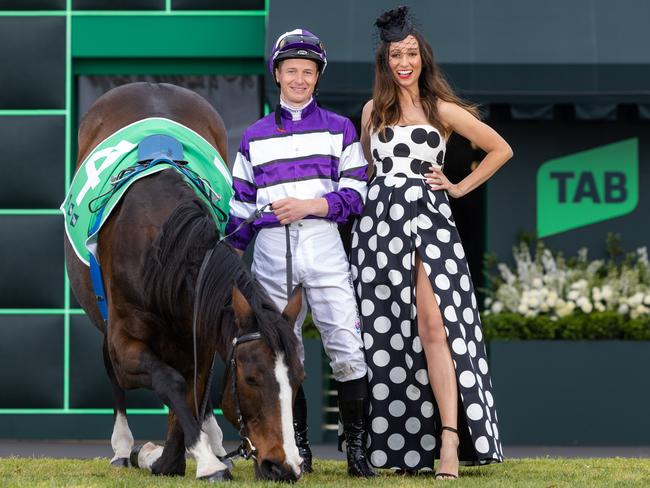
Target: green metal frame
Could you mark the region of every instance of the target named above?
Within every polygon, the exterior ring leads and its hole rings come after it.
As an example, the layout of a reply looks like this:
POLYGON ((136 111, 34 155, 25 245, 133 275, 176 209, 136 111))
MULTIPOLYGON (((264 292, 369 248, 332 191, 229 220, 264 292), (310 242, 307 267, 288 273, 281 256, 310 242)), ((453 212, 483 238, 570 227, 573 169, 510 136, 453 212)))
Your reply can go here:
MULTIPOLYGON (((66 96, 65 109, 19 110, 0 110, 0 116, 65 116, 65 192, 71 182, 76 115, 73 109, 74 97, 73 76, 81 74, 262 74, 264 70, 264 43, 270 0, 265 1, 265 9, 256 11, 173 11, 170 0, 166 0, 166 9, 159 11, 73 11, 70 0, 66 0, 66 10, 46 11, 0 11, 0 17, 32 17, 53 16, 66 17, 66 96)), ((64 279, 64 308, 20 309, 0 309, 0 315, 62 315, 64 320, 63 403, 61 408, 0 408, 0 415, 86 414, 97 415, 113 415, 113 409, 70 408, 70 316, 84 314, 83 310, 70 308, 70 284, 66 273, 64 279)), ((23 215, 30 216, 59 215, 58 209, 0 209, 0 215, 23 215)), ((128 409, 128 414, 149 415, 167 414, 168 408, 128 409)))

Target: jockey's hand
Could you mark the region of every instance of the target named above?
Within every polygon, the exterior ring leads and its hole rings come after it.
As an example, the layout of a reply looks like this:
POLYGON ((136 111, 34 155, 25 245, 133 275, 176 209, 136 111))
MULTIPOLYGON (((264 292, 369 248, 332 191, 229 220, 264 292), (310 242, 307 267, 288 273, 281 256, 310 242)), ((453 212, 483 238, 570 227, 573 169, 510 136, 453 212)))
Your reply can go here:
POLYGON ((328 204, 326 198, 306 199, 299 199, 290 197, 278 200, 272 203, 272 208, 274 213, 282 225, 286 225, 304 218, 309 215, 325 217, 328 211, 328 204))

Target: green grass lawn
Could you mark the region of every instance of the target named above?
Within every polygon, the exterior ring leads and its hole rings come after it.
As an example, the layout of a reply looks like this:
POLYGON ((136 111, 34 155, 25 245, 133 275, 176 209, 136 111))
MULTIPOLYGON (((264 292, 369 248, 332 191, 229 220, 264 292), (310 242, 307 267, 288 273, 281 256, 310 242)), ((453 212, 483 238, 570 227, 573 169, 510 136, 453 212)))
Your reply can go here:
MULTIPOLYGON (((345 473, 345 463, 338 461, 316 461, 314 473, 305 476, 299 481, 299 485, 337 488, 350 487, 429 487, 433 484, 452 483, 454 487, 606 487, 629 486, 650 487, 650 459, 607 458, 603 459, 573 459, 539 458, 535 459, 512 459, 502 464, 461 469, 461 479, 454 481, 435 481, 432 475, 422 475, 414 477, 402 477, 386 472, 373 481, 350 479, 345 473)), ((120 469, 110 468, 106 459, 84 460, 54 459, 5 458, 0 460, 0 487, 23 487, 27 486, 54 487, 142 487, 205 486, 205 482, 194 480, 194 462, 189 462, 186 477, 155 477, 139 469, 120 469)), ((236 481, 229 483, 232 488, 245 487, 279 487, 276 483, 255 481, 250 461, 238 461, 233 472, 236 481)))

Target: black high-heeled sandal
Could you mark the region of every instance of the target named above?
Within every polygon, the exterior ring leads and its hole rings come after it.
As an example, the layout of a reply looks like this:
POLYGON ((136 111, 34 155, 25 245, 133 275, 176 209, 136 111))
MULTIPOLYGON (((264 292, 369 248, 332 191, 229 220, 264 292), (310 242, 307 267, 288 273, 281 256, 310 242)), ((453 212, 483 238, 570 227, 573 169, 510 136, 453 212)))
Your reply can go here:
MULTIPOLYGON (((458 477, 459 476, 450 473, 438 472, 434 475, 434 479, 438 480, 440 476, 440 478, 445 477, 453 479, 457 479, 458 477)), ((458 435, 459 435, 459 433, 457 429, 450 427, 446 426, 442 426, 441 431, 446 430, 454 433, 458 435)), ((458 448, 457 451, 458 453, 458 448)))

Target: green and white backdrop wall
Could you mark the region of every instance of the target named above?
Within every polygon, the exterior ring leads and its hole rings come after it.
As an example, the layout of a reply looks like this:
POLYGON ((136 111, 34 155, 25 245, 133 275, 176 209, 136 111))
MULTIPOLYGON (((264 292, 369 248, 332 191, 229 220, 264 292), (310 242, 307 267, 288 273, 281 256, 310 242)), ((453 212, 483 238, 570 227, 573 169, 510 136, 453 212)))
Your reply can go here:
MULTIPOLYGON (((242 130, 262 115, 261 77, 264 69, 264 37, 268 6, 265 0, 0 0, 0 24, 0 182, 0 437, 108 437, 112 422, 110 387, 103 371, 100 334, 90 324, 71 293, 64 267, 62 219, 57 210, 74 173, 77 122, 96 98, 115 85, 137 80, 166 81, 186 86, 202 94, 218 108, 229 129, 230 158, 235 153, 242 130)), ((127 399, 136 437, 163 438, 165 409, 155 397, 147 392, 128 392, 127 399)))

